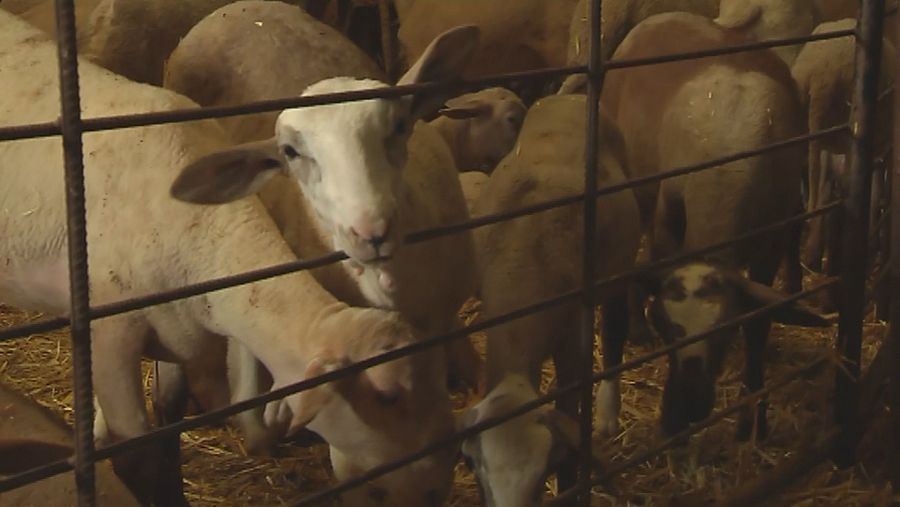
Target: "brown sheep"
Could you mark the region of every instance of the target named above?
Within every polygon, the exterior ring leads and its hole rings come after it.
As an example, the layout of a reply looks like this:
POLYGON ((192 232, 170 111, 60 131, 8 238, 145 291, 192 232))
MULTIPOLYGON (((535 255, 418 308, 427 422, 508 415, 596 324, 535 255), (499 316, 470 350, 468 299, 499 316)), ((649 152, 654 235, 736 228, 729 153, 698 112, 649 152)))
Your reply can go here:
MULTIPOLYGON (((805 133, 803 108, 788 67, 770 51, 757 51, 619 70, 608 74, 601 101, 624 132, 631 177, 639 177, 759 147, 805 133)), ((652 226, 652 256, 656 258, 709 245, 793 215, 800 210, 800 182, 803 159, 802 147, 793 147, 635 188, 643 216, 652 226)), ((743 33, 723 28, 708 18, 686 13, 669 13, 649 17, 631 31, 616 51, 613 58, 638 58, 673 52, 688 52, 748 42, 743 33)), ((712 353, 716 343, 706 341, 673 354, 663 409, 663 428, 669 435, 708 415, 712 407, 715 377, 722 358, 712 353)), ((771 285, 785 250, 786 234, 771 234, 715 253, 731 270, 749 265, 751 281, 771 285)), ((744 386, 752 392, 763 386, 763 356, 769 328, 768 318, 744 324, 748 347, 744 386)), ((748 411, 740 416, 739 437, 749 437, 753 422, 748 411)), ((765 412, 759 412, 760 434, 765 435, 765 412)), ((693 334, 708 328, 712 322, 687 330, 693 334)))

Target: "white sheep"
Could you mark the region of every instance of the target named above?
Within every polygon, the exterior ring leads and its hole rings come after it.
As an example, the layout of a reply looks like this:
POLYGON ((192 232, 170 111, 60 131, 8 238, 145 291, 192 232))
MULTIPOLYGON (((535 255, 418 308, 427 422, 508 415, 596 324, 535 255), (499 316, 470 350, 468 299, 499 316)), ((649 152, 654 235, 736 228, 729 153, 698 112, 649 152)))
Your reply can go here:
MULTIPOLYGON (((426 336, 438 335, 461 325, 456 312, 475 291, 474 251, 470 233, 449 236, 425 243, 399 246, 404 233, 465 221, 468 215, 452 155, 435 127, 384 111, 388 118, 375 117, 366 109, 382 102, 372 101, 360 103, 284 112, 277 126, 273 114, 234 119, 228 126, 235 142, 246 142, 288 134, 296 145, 300 163, 313 165, 311 169, 282 174, 261 187, 259 195, 294 252, 302 258, 313 258, 342 248, 353 258, 346 263, 313 270, 321 284, 341 300, 356 305, 397 309, 426 336), (359 203, 342 195, 358 185, 374 185, 382 194, 379 201, 359 203), (364 130, 350 137, 344 124, 330 128, 327 119, 335 114, 364 130), (392 129, 387 141, 371 141, 385 136, 376 129, 392 129), (335 196, 331 203, 317 196, 324 192, 335 196), (321 177, 308 175, 308 171, 321 172, 321 177)), ((385 86, 383 80, 336 77, 341 76, 367 77, 377 71, 362 53, 339 34, 296 7, 276 2, 240 1, 221 8, 195 26, 177 48, 167 66, 165 85, 208 106, 234 104, 298 94, 315 95, 339 88, 356 90, 385 86), (281 78, 272 81, 268 75, 277 67, 281 78), (223 36, 234 42, 221 45, 223 36)), ((467 338, 451 343, 452 372, 470 385, 476 385, 480 360, 467 338)), ((217 175, 199 173, 214 187, 217 175)), ((235 386, 236 391, 249 394, 254 388, 235 386)), ((245 148, 237 147, 230 156, 238 156, 245 148)), ((434 110, 441 102, 427 99, 434 110)))
MULTIPOLYGON (((106 69, 136 81, 157 85, 162 83, 164 62, 181 39, 195 23, 214 10, 231 0, 75 0, 76 26, 79 54, 106 69)), ((20 14, 25 20, 54 37, 56 33, 54 8, 55 0, 44 0, 20 14)))
MULTIPOLYGON (((170 198, 171 184, 189 182, 181 168, 226 161, 228 140, 216 122, 201 121, 85 134, 84 140, 91 304, 98 305, 297 260, 256 197, 218 206, 194 206, 170 198)), ((103 415, 97 414, 113 439, 136 437, 149 430, 139 366, 142 356, 187 364, 203 356, 209 345, 226 336, 240 342, 271 371, 275 387, 287 385, 347 362, 411 342, 416 334, 394 311, 353 308, 338 301, 305 271, 92 322, 93 382, 103 415)), ((380 366, 342 382, 339 388, 326 386, 292 396, 273 406, 290 424, 290 432, 307 425, 330 443, 337 479, 344 479, 413 451, 453 430, 443 354, 438 348, 380 366)), ((61 142, 52 138, 0 143, 0 227, 10 240, 0 243, 0 300, 12 306, 63 316, 70 311, 61 142)), ((46 35, 10 14, 0 12, 0 104, 4 124, 53 121, 59 114, 57 49, 46 35)), ((81 59, 79 63, 84 117, 194 108, 197 104, 175 93, 124 79, 81 59)), ((401 504, 412 505, 445 497, 451 483, 456 450, 450 449, 371 483, 401 504)), ((477 31, 465 27, 445 34, 404 82, 415 82, 455 75, 477 38, 477 31)), ((429 100, 379 100, 354 104, 377 129, 411 121, 428 108, 429 100)), ((342 187, 343 206, 331 206, 334 193, 318 187, 318 202, 326 209, 369 211, 368 204, 384 202, 380 188, 342 187)), ((297 121, 310 114, 332 120, 314 125, 334 124, 331 107, 284 111, 279 130, 283 135, 310 123, 297 121)), ((151 468, 159 450, 154 446, 140 450, 139 467, 151 468)), ((343 248, 367 261, 372 252, 358 240, 343 248)), ((391 138, 392 156, 403 157, 406 133, 391 138)), ((355 122, 334 128, 346 138, 333 141, 348 145, 355 122)), ((354 86, 351 80, 328 81, 338 91, 354 86)), ((282 137, 283 148, 302 149, 295 138, 282 137)), ((271 169, 270 158, 247 159, 271 169)), ((372 174, 387 174, 389 165, 372 174)))
MULTIPOLYGON (((805 133, 803 108, 787 65, 769 51, 723 55, 694 61, 665 63, 648 68, 618 70, 607 75, 600 100, 625 134, 630 177, 640 177, 756 148, 805 133)), ((804 148, 795 146, 636 188, 644 217, 652 219, 652 257, 656 258, 704 247, 793 215, 800 211, 800 181, 804 148)), ((704 341, 673 354, 662 410, 663 429, 670 435, 710 413, 715 386, 715 374, 722 360, 715 342, 704 341)), ((706 17, 685 13, 664 13, 646 19, 630 32, 614 54, 614 58, 643 58, 671 52, 688 52, 747 42, 748 38, 726 29, 706 17)), ((775 233, 714 253, 732 268, 749 266, 751 280, 767 285, 772 283, 785 249, 787 234, 775 233)), ((763 352, 769 327, 768 321, 755 321, 744 325, 748 347, 745 385, 752 392, 763 386, 763 352)), ((748 411, 739 417, 739 437, 748 437, 753 424, 748 411)), ((682 330, 682 334, 700 332, 715 324, 711 317, 682 330)), ((705 316, 707 311, 689 306, 684 315, 705 316)), ((765 435, 765 410, 759 414, 759 435, 765 435)))
POLYGON ((526 112, 526 107, 520 98, 513 92, 505 88, 493 87, 462 95, 447 101, 445 107, 439 111, 440 116, 429 123, 437 129, 449 146, 454 157, 455 165, 460 172, 475 170, 490 174, 496 165, 514 146, 526 112))
MULTIPOLYGON (((813 132, 835 126, 848 121, 854 85, 856 44, 852 36, 811 42, 804 45, 792 67, 792 74, 800 89, 801 97, 808 112, 808 130, 813 132)), ((849 154, 849 134, 843 133, 811 141, 809 145, 809 195, 807 205, 808 209, 814 209, 827 203, 842 194, 841 188, 845 173, 836 169, 842 161, 828 160, 822 165, 823 158, 849 154)), ((894 46, 888 38, 883 38, 881 69, 878 91, 880 104, 877 108, 875 136, 875 151, 881 153, 890 145, 893 119, 892 95, 886 93, 893 82, 896 56, 894 46)), ((809 221, 809 236, 804 248, 804 259, 807 265, 816 270, 821 268, 826 219, 817 217, 809 221)), ((848 18, 841 20, 823 23, 815 28, 814 34, 853 29, 856 25, 856 19, 848 18)), ((828 256, 833 259, 840 254, 836 251, 831 251, 828 256)), ((831 267, 837 268, 837 262, 830 262, 831 267)))
MULTIPOLYGON (((583 243, 582 205, 576 204, 477 229, 476 234, 482 283, 480 318, 489 318, 563 294, 580 286, 583 243)), ((503 160, 483 188, 476 205, 478 215, 507 211, 583 192, 586 97, 577 95, 549 96, 535 103, 527 114, 516 149, 503 160)), ((538 397, 543 361, 553 357, 559 387, 577 381, 582 354, 579 348, 580 301, 574 300, 487 330, 487 396, 462 418, 465 426, 502 414, 538 397)), ((464 441, 464 456, 479 478, 487 505, 504 507, 540 505, 546 478, 579 444, 572 396, 562 402, 562 411, 543 407, 464 441)), ((599 280, 632 268, 641 237, 639 209, 631 189, 598 197, 596 237, 596 275, 599 280)), ((627 326, 626 303, 621 285, 602 289, 597 295, 604 317, 603 344, 605 368, 622 362, 622 348, 609 347, 622 344, 627 326)), ((626 173, 622 136, 604 113, 597 141, 602 145, 597 170, 599 188, 625 181, 626 173)), ((617 430, 619 392, 617 379, 601 383, 597 404, 600 432, 609 434, 617 430)))
MULTIPOLYGON (((4 385, 0 385, 0 475, 13 475, 59 460, 69 458, 73 453, 73 439, 72 430, 61 418, 44 407, 4 385)), ((27 505, 53 507, 68 507, 76 503, 77 496, 73 471, 0 494, 0 507, 15 507, 27 505)), ((108 462, 102 461, 95 464, 97 504, 128 507, 136 507, 140 505, 128 489, 117 477, 108 462)))

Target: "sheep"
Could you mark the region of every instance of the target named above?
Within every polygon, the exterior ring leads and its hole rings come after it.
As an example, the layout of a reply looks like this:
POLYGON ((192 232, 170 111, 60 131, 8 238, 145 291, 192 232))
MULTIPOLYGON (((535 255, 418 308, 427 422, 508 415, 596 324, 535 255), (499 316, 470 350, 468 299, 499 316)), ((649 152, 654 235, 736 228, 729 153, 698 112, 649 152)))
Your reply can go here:
MULTIPOLYGON (((356 246, 344 244, 331 218, 359 207, 355 202, 341 202, 333 209, 324 208, 314 197, 319 191, 291 175, 278 175, 260 189, 259 195, 294 252, 304 259, 326 254, 343 246, 354 259, 342 265, 327 266, 312 271, 322 285, 341 300, 354 305, 397 309, 428 336, 445 333, 460 324, 456 312, 475 291, 474 251, 470 232, 446 237, 425 243, 394 248, 400 234, 464 221, 469 218, 453 158, 437 127, 420 123, 397 127, 411 132, 407 164, 392 145, 387 155, 392 166, 378 167, 367 159, 383 160, 384 155, 375 152, 356 162, 332 161, 343 166, 343 173, 328 168, 336 180, 324 184, 336 186, 373 179, 369 172, 389 174, 392 180, 373 183, 384 186, 389 195, 382 204, 388 213, 359 228, 386 227, 391 214, 396 214, 389 228, 390 239, 378 248, 391 248, 380 253, 392 259, 370 263, 352 251, 356 246)), ((368 77, 375 73, 373 64, 342 36, 295 7, 275 2, 243 1, 223 7, 194 27, 179 45, 166 66, 166 86, 207 106, 230 105, 249 101, 277 98, 303 91, 312 96, 342 82, 356 90, 384 84, 378 79, 334 81, 334 76, 368 77), (281 78, 273 81, 267 77, 273 68, 281 68, 281 78), (227 45, 218 43, 223 34, 234 41, 227 45)), ((476 93, 463 103, 444 109, 460 114, 468 113, 467 106, 496 103, 497 119, 490 123, 516 121, 514 96, 502 90, 488 90, 476 93)), ((274 116, 264 115, 237 119, 226 125, 235 142, 251 142, 272 136, 276 128, 274 116)), ((480 360, 467 339, 451 343, 452 372, 467 384, 476 386, 480 360)), ((446 127, 449 132, 462 133, 481 124, 472 119, 468 128, 446 127)), ((480 162, 485 155, 465 153, 469 159, 480 162)), ((472 142, 459 136, 463 148, 472 142)), ((324 133, 309 133, 309 137, 332 135, 324 133)))
MULTIPOLYGON (((135 81, 157 85, 162 83, 164 62, 180 40, 195 23, 214 10, 230 2, 225 0, 75 0, 76 26, 79 54, 107 69, 135 81)), ((20 14, 24 19, 54 37, 56 33, 54 0, 44 0, 20 14)))
MULTIPOLYGON (((418 58, 434 35, 456 24, 464 23, 477 25, 482 31, 483 43, 463 76, 471 79, 499 74, 563 66, 566 58, 567 30, 576 0, 494 0, 487 2, 480 0, 416 0, 398 9, 399 28, 397 33, 400 49, 399 63, 409 65, 418 58)), ((542 95, 543 84, 524 83, 510 86, 528 103, 542 95)))
MULTIPOLYGON (((631 178, 640 177, 757 147, 804 134, 803 111, 796 86, 786 64, 769 50, 618 70, 607 76, 600 99, 624 133, 631 178)), ((803 148, 790 147, 698 172, 635 188, 644 219, 652 224, 651 258, 662 258, 680 251, 700 248, 793 215, 802 208, 799 195, 803 148)), ((688 13, 667 13, 649 17, 631 31, 614 54, 614 58, 642 58, 670 52, 687 52, 748 42, 748 37, 740 31, 725 29, 708 18, 688 13)), ((714 373, 721 358, 708 354, 712 345, 703 342, 678 352, 670 363, 671 376, 665 390, 662 419, 665 434, 675 434, 690 422, 707 416, 712 405, 694 406, 695 400, 714 392, 714 373)), ((786 247, 787 234, 775 233, 752 239, 752 245, 738 245, 716 252, 713 256, 734 269, 748 265, 751 281, 771 285, 786 247)), ((769 319, 759 319, 743 325, 748 346, 744 384, 751 392, 763 388, 762 358, 769 330, 769 319)), ((748 411, 739 416, 738 438, 748 438, 753 424, 748 411)), ((766 434, 764 409, 758 415, 760 437, 766 434)), ((691 333, 702 331, 713 324, 691 327, 691 333)), ((705 314, 701 307, 689 311, 705 314)))
MULTIPOLYGON (((580 286, 583 240, 581 206, 576 204, 476 230, 482 285, 481 316, 488 318, 565 293, 580 286)), ((584 191, 585 95, 556 95, 539 100, 528 111, 516 149, 503 160, 484 187, 476 205, 477 214, 502 212, 584 191)), ((486 505, 499 507, 540 505, 546 478, 579 443, 572 402, 568 397, 560 409, 540 408, 468 439, 462 445, 467 464, 477 473, 486 505)), ((538 397, 542 363, 551 356, 556 367, 557 385, 564 386, 576 381, 581 354, 579 347, 579 302, 575 300, 487 330, 487 396, 461 417, 461 425, 466 427, 490 417, 497 416, 538 397)), ((641 237, 639 209, 631 189, 598 197, 596 239, 596 274, 599 279, 630 269, 633 265, 641 237)), ((603 307, 604 322, 603 343, 605 368, 621 363, 623 336, 627 326, 623 286, 604 288, 597 295, 603 307)), ((626 172, 622 136, 604 113, 598 140, 603 144, 597 169, 598 187, 624 182, 626 172)), ((601 383, 597 404, 600 432, 615 433, 618 423, 618 379, 601 383)))
POLYGON ((484 186, 489 179, 488 175, 479 171, 467 171, 459 173, 459 178, 463 193, 465 198, 468 211, 471 217, 475 217, 475 206, 482 191, 484 186))
MULTIPOLYGON (((191 28, 172 51, 165 65, 163 86, 187 96, 203 106, 238 105, 261 99, 279 99, 297 96, 309 85, 325 79, 346 75, 383 81, 387 78, 381 69, 341 34, 327 25, 318 21, 298 7, 280 2, 253 2, 239 1, 217 8, 191 28), (277 70, 278 78, 256 76, 257 69, 277 70)), ((224 118, 219 120, 235 143, 260 140, 270 137, 278 112, 224 118)))
MULTIPOLYGON (((786 2, 779 0, 721 0, 719 16, 714 20, 721 26, 742 31, 757 40, 779 39, 809 35, 817 25, 819 16, 815 0, 793 0, 786 2)), ((782 46, 770 49, 790 66, 804 45, 798 44, 791 46, 782 46)))
MULTIPOLYGON (((849 117, 854 81, 854 66, 856 45, 852 36, 835 39, 810 42, 804 45, 792 67, 792 74, 799 87, 802 99, 808 111, 808 130, 812 132, 835 126, 846 121, 849 117)), ((831 163, 823 167, 821 163, 823 156, 846 155, 849 151, 849 137, 845 133, 810 141, 808 158, 809 170, 809 197, 807 205, 810 210, 826 204, 840 193, 835 187, 836 183, 843 179, 843 170, 838 174, 827 174, 834 170, 831 163)), ((895 54, 894 45, 884 37, 882 49, 881 72, 878 92, 882 106, 877 108, 876 151, 882 151, 889 146, 892 121, 891 95, 886 93, 893 82, 895 54)), ((804 261, 813 269, 821 269, 822 244, 826 219, 818 217, 811 220, 809 224, 810 235, 804 249, 804 261)), ((813 33, 818 34, 855 28, 856 20, 851 17, 841 20, 823 23, 816 27, 813 33)), ((831 251, 831 257, 837 256, 838 251, 831 251)), ((834 269, 837 263, 829 263, 834 269)))
POLYGON ((447 101, 446 107, 439 111, 440 116, 429 123, 440 133, 451 149, 457 169, 461 172, 473 170, 490 173, 501 159, 511 150, 515 143, 526 111, 525 105, 515 93, 505 88, 496 87, 481 90, 477 92, 465 94, 447 101))
MULTIPOLYGON (((91 303, 97 305, 297 260, 258 199, 252 196, 217 206, 194 206, 171 198, 172 188, 185 183, 184 176, 199 163, 225 162, 222 153, 230 145, 224 131, 216 122, 200 121, 85 134, 84 141, 91 303)), ((265 365, 279 388, 347 362, 347 358, 369 356, 416 340, 417 332, 394 311, 350 307, 323 289, 308 272, 299 272, 92 322, 93 379, 99 407, 97 428, 105 424, 112 440, 140 436, 149 428, 138 365, 142 356, 186 364, 202 357, 208 345, 227 337, 237 340, 265 365)), ((271 422, 288 423, 288 434, 307 426, 330 444, 336 477, 341 480, 415 450, 453 430, 443 350, 426 351, 371 369, 340 384, 294 395, 270 407, 271 422)), ((9 240, 0 244, 0 301, 15 307, 61 316, 69 312, 66 231, 61 146, 57 139, 41 138, 0 144, 0 226, 9 240)), ((0 11, 0 103, 4 124, 53 121, 59 113, 57 50, 48 36, 12 15, 0 11)), ((195 108, 197 104, 173 92, 127 80, 82 59, 79 63, 84 117, 195 108)), ((445 496, 451 483, 455 449, 401 469, 370 484, 401 504, 427 504, 445 496)), ((442 35, 404 83, 438 79, 458 73, 477 38, 477 29, 463 27, 442 35)), ((406 121, 442 99, 375 101, 361 104, 370 119, 406 121)), ((331 109, 284 111, 282 129, 293 129, 304 114, 330 114, 331 109)), ((343 197, 358 205, 380 197, 360 188, 345 188, 343 197)), ((155 465, 159 449, 150 445, 135 463, 147 469, 155 465)), ((356 241, 357 248, 337 245, 367 261, 372 252, 356 241)), ((405 134, 397 142, 395 156, 402 157, 405 134)), ((150 484, 144 486, 158 491, 179 486, 150 484)), ((328 83, 337 89, 353 85, 340 81, 328 83)), ((328 203, 331 196, 320 194, 321 202, 328 203)))
MULTIPOLYGON (((39 466, 70 457, 73 453, 72 445, 73 437, 71 429, 61 418, 44 407, 4 385, 0 385, 0 474, 5 475, 17 474, 39 466)), ((5 507, 36 505, 51 507, 68 507, 76 502, 74 474, 69 472, 42 481, 0 494, 0 506, 5 507)), ((116 476, 108 462, 102 461, 95 464, 97 501, 100 505, 133 506, 140 505, 128 489, 116 476)))
MULTIPOLYGON (((668 343, 715 328, 743 314, 777 302, 784 298, 783 294, 767 285, 749 280, 728 265, 707 261, 695 261, 641 276, 641 282, 648 294, 654 296, 648 314, 656 329, 668 343)), ((715 403, 714 385, 731 338, 726 331, 710 337, 707 341, 689 345, 669 355, 670 366, 662 401, 662 427, 670 434, 686 427, 689 421, 696 422, 708 416, 715 403)), ((787 306, 781 307, 772 314, 773 319, 783 323, 826 328, 830 323, 800 301, 796 301, 787 306)))
MULTIPOLYGON (((652 15, 666 12, 679 11, 689 12, 714 18, 719 10, 719 0, 605 0, 602 5, 601 17, 601 53, 604 60, 608 60, 629 31, 643 20, 652 15)), ((591 4, 590 0, 579 0, 571 18, 567 58, 567 65, 587 65, 590 45, 590 28, 589 21, 591 4)))

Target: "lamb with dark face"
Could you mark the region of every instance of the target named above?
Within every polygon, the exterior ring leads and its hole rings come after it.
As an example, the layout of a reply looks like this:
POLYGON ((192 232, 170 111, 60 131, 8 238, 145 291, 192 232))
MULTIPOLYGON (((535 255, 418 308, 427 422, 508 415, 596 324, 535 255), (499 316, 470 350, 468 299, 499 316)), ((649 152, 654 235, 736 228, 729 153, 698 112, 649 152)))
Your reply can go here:
MULTIPOLYGON (((654 327, 667 344, 706 332, 736 318, 742 314, 776 302, 785 296, 764 284, 752 282, 730 268, 704 261, 697 261, 680 266, 658 277, 652 276, 646 285, 654 297, 648 313, 654 327)), ((668 379, 664 388, 661 425, 665 434, 672 435, 686 428, 690 423, 699 421, 709 416, 715 403, 715 383, 720 371, 730 339, 739 334, 736 327, 717 332, 706 339, 680 348, 670 354, 668 379)), ((772 318, 785 323, 812 326, 828 326, 827 322, 797 301, 776 311, 772 318)))

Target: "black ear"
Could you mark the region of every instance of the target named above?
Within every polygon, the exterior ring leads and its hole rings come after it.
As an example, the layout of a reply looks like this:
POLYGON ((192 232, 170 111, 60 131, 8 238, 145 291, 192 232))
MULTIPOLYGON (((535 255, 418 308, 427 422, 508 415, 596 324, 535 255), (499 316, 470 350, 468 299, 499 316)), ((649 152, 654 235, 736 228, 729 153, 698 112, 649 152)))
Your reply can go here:
POLYGON ((284 160, 280 155, 274 138, 265 141, 248 143, 202 157, 186 166, 174 181, 170 189, 171 196, 182 201, 200 204, 220 204, 233 201, 255 193, 260 190, 268 179, 275 174, 284 170, 284 160))
MULTIPOLYGON (((780 307, 772 312, 771 316, 774 321, 784 324, 808 327, 829 327, 832 323, 824 318, 802 300, 797 300, 790 304, 780 307)), ((730 277, 734 282, 744 305, 750 309, 757 308, 775 303, 784 299, 788 296, 773 288, 750 280, 741 275, 730 277)))
POLYGON ((653 270, 651 271, 646 271, 636 275, 632 279, 632 284, 640 289, 646 294, 656 296, 661 292, 662 282, 665 277, 665 273, 659 270, 653 270))

